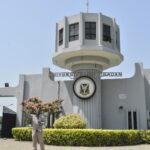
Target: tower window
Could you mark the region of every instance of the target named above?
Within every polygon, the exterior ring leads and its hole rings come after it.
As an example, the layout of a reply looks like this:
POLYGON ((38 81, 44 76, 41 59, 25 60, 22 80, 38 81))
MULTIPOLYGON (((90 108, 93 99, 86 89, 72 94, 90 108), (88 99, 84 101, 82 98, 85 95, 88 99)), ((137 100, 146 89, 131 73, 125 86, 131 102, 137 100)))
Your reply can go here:
POLYGON ((95 40, 96 38, 96 22, 85 22, 85 39, 90 39, 95 40))
POLYGON ((111 27, 109 25, 103 24, 103 41, 108 42, 112 43, 111 42, 111 27))
POLYGON ((80 39, 79 38, 79 23, 77 23, 69 25, 69 41, 72 41, 80 39))
POLYGON ((116 30, 116 47, 118 47, 118 32, 116 30))
POLYGON ((63 28, 59 30, 59 45, 62 45, 63 43, 63 28))

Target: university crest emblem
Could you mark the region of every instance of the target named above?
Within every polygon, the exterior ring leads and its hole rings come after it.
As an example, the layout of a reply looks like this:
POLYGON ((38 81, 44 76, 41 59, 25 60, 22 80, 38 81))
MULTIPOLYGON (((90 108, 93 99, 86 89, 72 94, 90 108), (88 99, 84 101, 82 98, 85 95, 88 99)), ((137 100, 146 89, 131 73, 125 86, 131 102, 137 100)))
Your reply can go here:
POLYGON ((87 82, 86 84, 84 83, 80 85, 80 94, 83 95, 88 95, 90 92, 89 88, 89 84, 87 82))
POLYGON ((88 99, 92 97, 95 93, 96 89, 96 85, 94 80, 91 78, 86 76, 82 76, 78 78, 74 81, 73 88, 73 90, 76 96, 81 99, 88 99))

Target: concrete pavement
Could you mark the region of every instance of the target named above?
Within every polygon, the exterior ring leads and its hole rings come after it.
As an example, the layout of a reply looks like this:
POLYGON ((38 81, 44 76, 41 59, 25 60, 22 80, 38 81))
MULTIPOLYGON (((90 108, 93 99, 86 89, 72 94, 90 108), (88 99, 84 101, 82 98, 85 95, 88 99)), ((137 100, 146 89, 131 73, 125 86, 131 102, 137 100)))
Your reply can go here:
MULTIPOLYGON (((126 146, 110 147, 70 147, 64 146, 66 147, 62 146, 53 146, 45 145, 45 150, 150 150, 150 145, 142 145, 130 146, 126 146)), ((20 141, 16 141, 13 139, 1 139, 0 137, 0 150, 32 150, 32 142, 20 141)), ((38 150, 40 150, 39 145, 38 146, 38 150)))

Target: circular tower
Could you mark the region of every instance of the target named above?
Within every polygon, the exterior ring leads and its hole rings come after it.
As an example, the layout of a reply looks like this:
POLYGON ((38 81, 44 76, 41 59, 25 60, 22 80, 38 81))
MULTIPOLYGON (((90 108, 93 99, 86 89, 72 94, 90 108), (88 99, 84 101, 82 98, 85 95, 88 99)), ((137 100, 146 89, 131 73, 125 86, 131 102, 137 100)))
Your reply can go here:
POLYGON ((120 52, 120 32, 119 27, 116 23, 115 19, 113 19, 100 13, 81 13, 76 15, 66 17, 65 16, 63 20, 56 24, 56 43, 55 54, 53 57, 53 63, 58 66, 72 71, 77 75, 75 80, 73 84, 73 88, 74 94, 72 98, 73 106, 73 112, 78 113, 86 119, 88 127, 93 128, 102 128, 101 111, 101 88, 100 73, 104 70, 111 67, 118 65, 123 61, 123 57, 120 52))

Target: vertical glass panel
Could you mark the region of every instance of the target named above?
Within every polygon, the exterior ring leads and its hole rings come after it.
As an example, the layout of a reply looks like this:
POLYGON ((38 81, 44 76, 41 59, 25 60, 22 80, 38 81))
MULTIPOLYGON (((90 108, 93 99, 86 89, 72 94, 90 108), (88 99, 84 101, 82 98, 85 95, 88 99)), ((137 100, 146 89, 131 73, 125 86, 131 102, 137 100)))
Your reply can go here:
POLYGON ((132 129, 132 115, 131 111, 128 111, 128 129, 132 129))
POLYGON ((134 125, 134 129, 137 129, 137 112, 134 111, 133 114, 133 119, 134 125))
POLYGON ((118 32, 116 30, 116 46, 118 49, 118 32))

